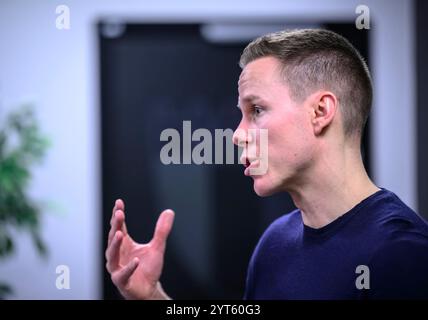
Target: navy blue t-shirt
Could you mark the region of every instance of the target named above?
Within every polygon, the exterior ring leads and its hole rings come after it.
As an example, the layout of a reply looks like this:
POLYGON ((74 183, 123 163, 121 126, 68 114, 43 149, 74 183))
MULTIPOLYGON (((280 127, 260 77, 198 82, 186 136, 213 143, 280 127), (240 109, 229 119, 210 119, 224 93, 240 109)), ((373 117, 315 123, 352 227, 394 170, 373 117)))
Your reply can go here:
POLYGON ((419 298, 428 299, 428 224, 405 204, 393 192, 383 189, 365 199, 348 212, 322 228, 316 229, 304 225, 300 210, 296 210, 279 218, 271 224, 261 238, 253 254, 248 269, 245 299, 398 299, 419 298))

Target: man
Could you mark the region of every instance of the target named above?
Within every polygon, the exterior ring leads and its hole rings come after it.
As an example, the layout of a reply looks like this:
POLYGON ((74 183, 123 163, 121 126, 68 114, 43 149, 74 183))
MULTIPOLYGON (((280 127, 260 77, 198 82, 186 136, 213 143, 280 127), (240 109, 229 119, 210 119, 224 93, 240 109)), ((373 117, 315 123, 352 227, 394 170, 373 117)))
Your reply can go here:
MULTIPOLYGON (((257 39, 248 45, 242 54, 240 64, 243 69, 239 81, 239 107, 242 112, 242 119, 233 137, 234 143, 245 147, 241 161, 247 168, 245 173, 252 176, 255 192, 260 196, 267 196, 279 192, 288 192, 298 209, 277 219, 263 235, 254 252, 248 269, 245 299, 361 299, 392 298, 428 298, 428 225, 389 190, 378 188, 369 178, 364 168, 360 151, 362 132, 371 108, 372 86, 369 71, 361 56, 346 39, 332 32, 323 30, 301 30, 269 34, 257 39), (250 129, 268 129, 268 156, 266 160, 250 156, 261 154, 257 135, 246 134, 250 129), (267 172, 261 175, 252 175, 250 169, 258 167, 267 163, 267 172)), ((113 212, 108 247, 106 251, 107 267, 114 283, 126 299, 169 299, 159 281, 162 269, 166 240, 173 223, 174 213, 170 209, 162 212, 157 223, 153 240, 143 245, 134 242, 126 231, 123 201, 117 199, 113 212)))

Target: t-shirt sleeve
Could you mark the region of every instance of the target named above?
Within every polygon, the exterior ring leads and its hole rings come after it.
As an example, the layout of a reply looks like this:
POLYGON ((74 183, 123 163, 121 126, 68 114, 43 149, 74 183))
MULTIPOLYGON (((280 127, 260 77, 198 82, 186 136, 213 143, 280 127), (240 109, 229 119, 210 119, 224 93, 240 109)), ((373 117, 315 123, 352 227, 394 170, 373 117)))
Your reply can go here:
POLYGON ((393 241, 381 247, 374 256, 369 266, 370 272, 370 288, 367 293, 370 298, 375 299, 428 299, 428 238, 418 239, 393 241))

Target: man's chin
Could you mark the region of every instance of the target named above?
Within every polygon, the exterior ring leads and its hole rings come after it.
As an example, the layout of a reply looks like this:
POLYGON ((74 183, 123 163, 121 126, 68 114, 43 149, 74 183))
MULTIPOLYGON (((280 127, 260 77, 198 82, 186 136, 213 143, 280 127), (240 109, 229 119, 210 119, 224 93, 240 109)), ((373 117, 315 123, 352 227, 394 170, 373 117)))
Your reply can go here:
POLYGON ((253 187, 256 194, 261 197, 267 197, 272 195, 278 192, 277 190, 267 183, 266 184, 266 179, 263 179, 263 177, 255 177, 254 179, 254 183, 253 187))

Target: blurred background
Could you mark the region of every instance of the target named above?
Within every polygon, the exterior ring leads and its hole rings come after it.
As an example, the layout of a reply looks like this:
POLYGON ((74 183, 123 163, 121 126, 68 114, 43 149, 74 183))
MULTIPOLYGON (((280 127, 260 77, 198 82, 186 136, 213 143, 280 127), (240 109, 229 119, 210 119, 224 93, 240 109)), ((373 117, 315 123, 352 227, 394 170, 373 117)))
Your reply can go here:
POLYGON ((18 1, 0 0, 0 298, 17 299, 120 299, 105 270, 104 253, 112 206, 116 197, 126 200, 128 232, 138 241, 150 241, 158 214, 166 207, 176 210, 175 224, 169 239, 162 282, 165 289, 173 298, 204 299, 211 298, 240 299, 244 291, 246 268, 253 249, 262 233, 274 219, 294 208, 287 194, 261 199, 254 194, 251 180, 243 175, 241 165, 163 165, 158 156, 164 143, 159 138, 163 129, 175 128, 181 133, 183 121, 192 120, 192 129, 236 128, 241 115, 236 107, 239 55, 248 42, 259 35, 288 28, 318 27, 333 30, 347 37, 368 61, 373 76, 375 93, 373 111, 365 132, 363 149, 365 165, 377 185, 392 190, 423 217, 428 218, 428 149, 424 140, 428 138, 427 113, 423 97, 428 81, 427 3, 421 0, 337 1, 166 1, 76 1, 18 1), (356 20, 361 13, 355 10, 363 3, 369 10, 369 29, 357 29, 356 20))

